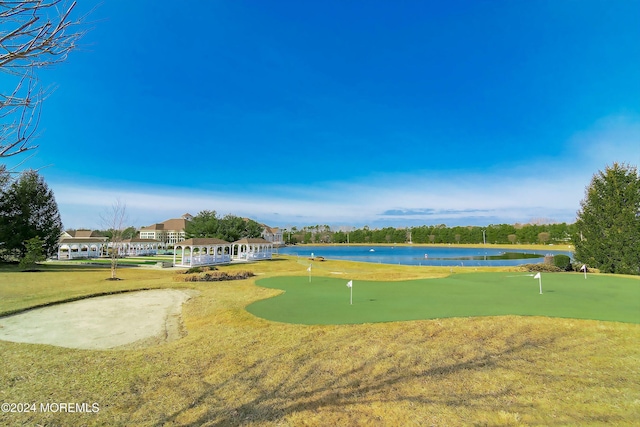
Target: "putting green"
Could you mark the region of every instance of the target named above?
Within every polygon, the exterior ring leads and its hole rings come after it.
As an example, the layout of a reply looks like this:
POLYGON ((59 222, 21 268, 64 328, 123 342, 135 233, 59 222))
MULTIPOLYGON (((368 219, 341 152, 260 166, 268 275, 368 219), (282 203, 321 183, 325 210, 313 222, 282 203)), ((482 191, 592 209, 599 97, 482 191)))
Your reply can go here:
POLYGON ((511 273, 471 273, 454 275, 441 279, 427 279, 397 282, 353 281, 353 305, 350 304, 350 290, 346 285, 349 279, 340 279, 324 277, 313 277, 310 284, 308 277, 278 277, 259 280, 256 284, 263 287, 285 290, 284 294, 250 304, 246 309, 256 316, 275 321, 300 324, 347 324, 457 317, 511 315, 527 315, 640 323, 640 280, 633 278, 591 275, 585 280, 583 275, 567 273, 542 273, 542 283, 543 295, 539 294, 539 281, 530 275, 511 273))

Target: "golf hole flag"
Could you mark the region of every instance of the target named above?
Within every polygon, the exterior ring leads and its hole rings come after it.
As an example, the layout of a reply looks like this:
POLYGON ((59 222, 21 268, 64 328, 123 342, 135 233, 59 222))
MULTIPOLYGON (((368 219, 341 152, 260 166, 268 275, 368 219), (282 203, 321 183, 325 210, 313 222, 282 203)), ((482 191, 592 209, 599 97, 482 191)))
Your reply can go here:
POLYGON ((309 283, 311 283, 311 277, 312 265, 310 264, 308 268, 307 269, 307 270, 309 274, 309 283))
POLYGON ((583 271, 584 273, 584 277, 586 280, 587 276, 587 268, 586 264, 583 264, 581 268, 580 267, 580 271, 583 271))
POLYGON ((352 299, 353 287, 353 283, 351 279, 346 285, 349 289, 350 287, 350 305, 352 305, 352 299))
POLYGON ((539 280, 540 294, 542 294, 542 288, 541 279, 541 275, 539 271, 535 276, 534 274, 534 279, 538 279, 539 280))

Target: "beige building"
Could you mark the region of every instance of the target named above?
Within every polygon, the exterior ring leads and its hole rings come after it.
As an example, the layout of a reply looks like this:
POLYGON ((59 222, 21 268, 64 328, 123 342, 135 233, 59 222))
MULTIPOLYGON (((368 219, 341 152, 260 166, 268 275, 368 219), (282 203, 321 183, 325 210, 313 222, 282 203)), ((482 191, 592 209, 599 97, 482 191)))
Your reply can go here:
POLYGON ((181 218, 171 219, 145 227, 140 228, 140 239, 154 239, 159 241, 162 247, 172 246, 179 242, 183 241, 187 238, 185 232, 187 221, 191 220, 194 217, 186 212, 181 218))

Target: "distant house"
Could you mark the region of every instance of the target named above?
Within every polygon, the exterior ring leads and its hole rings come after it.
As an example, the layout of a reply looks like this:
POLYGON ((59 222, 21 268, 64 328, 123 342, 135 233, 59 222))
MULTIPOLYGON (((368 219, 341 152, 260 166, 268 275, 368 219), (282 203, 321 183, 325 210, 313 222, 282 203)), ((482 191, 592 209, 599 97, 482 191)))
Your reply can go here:
POLYGON ((185 240, 186 236, 185 231, 187 222, 191 220, 193 216, 186 212, 181 218, 171 219, 145 227, 140 228, 140 239, 150 239, 159 240, 161 247, 173 246, 177 243, 185 240))
POLYGON ((100 236, 95 232, 90 230, 76 230, 74 231, 66 231, 62 233, 59 243, 57 255, 59 259, 66 259, 89 258, 99 257, 106 254, 108 245, 108 237, 100 236))
POLYGON ((275 247, 276 246, 284 245, 283 232, 278 228, 273 228, 263 224, 262 225, 264 228, 261 234, 262 238, 267 241, 272 243, 275 247))

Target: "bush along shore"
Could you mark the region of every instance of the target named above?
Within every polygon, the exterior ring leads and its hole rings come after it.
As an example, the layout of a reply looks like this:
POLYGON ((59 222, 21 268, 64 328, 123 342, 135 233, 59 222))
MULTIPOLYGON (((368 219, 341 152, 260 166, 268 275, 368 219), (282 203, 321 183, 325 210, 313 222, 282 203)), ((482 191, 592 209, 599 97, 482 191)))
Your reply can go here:
POLYGON ((254 273, 249 271, 237 271, 231 272, 219 271, 214 267, 193 267, 175 276, 174 280, 182 282, 213 282, 220 281, 241 280, 249 278, 254 276, 254 273))

